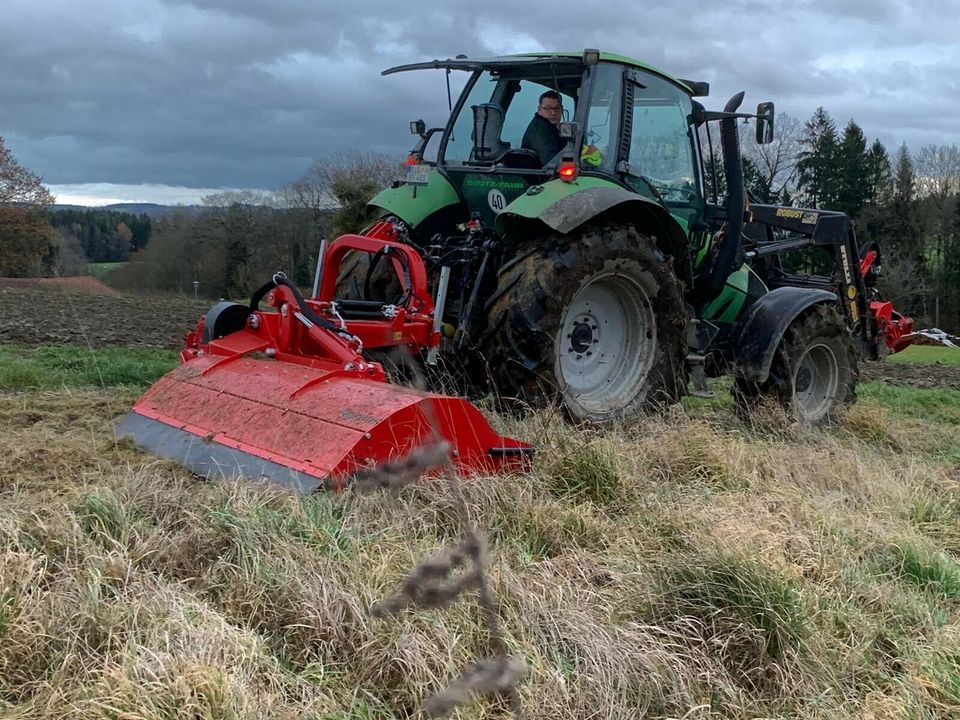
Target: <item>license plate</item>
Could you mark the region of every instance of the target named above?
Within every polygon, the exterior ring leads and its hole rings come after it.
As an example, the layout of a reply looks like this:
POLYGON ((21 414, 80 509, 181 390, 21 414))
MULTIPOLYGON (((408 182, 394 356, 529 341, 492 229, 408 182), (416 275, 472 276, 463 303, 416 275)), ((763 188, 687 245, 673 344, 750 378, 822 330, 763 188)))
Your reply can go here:
POLYGON ((422 164, 406 165, 406 172, 401 178, 401 182, 412 185, 428 185, 430 166, 422 164))

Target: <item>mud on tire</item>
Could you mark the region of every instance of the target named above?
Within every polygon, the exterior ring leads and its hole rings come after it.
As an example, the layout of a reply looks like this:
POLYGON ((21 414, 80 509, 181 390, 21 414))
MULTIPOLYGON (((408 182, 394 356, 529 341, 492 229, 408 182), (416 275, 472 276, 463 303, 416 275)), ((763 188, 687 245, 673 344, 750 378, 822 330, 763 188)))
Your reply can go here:
POLYGON ((739 411, 746 415, 764 398, 773 399, 800 423, 810 427, 834 424, 840 420, 844 409, 855 401, 859 374, 857 357, 850 333, 842 317, 835 307, 821 304, 814 306, 794 321, 787 330, 774 358, 769 377, 763 384, 737 378, 734 383, 733 395, 739 411))
POLYGON ((346 254, 340 267, 334 294, 336 299, 375 300, 387 303, 395 302, 402 294, 400 283, 388 260, 383 257, 376 258, 368 253, 353 251, 346 254))
POLYGON ((607 225, 592 227, 575 236, 550 236, 534 246, 519 249, 516 259, 501 269, 498 287, 487 306, 488 331, 482 346, 494 391, 507 406, 543 407, 558 398, 566 414, 576 421, 602 422, 632 416, 655 406, 675 401, 686 389, 685 352, 685 316, 681 284, 672 267, 672 261, 657 249, 654 239, 626 226, 607 225))

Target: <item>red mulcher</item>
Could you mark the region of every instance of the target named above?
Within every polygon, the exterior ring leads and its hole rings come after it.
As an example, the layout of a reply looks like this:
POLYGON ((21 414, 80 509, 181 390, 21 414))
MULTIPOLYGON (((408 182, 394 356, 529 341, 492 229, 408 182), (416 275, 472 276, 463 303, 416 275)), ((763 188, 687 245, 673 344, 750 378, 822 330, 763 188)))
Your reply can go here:
POLYGON ((187 337, 187 347, 181 354, 182 364, 148 389, 118 426, 118 436, 131 435, 139 446, 177 460, 199 475, 265 478, 308 492, 321 488, 342 487, 354 473, 405 457, 422 447, 446 441, 454 468, 461 473, 491 473, 529 468, 533 447, 495 432, 480 412, 466 399, 423 392, 388 382, 382 365, 363 356, 363 350, 391 348, 417 353, 439 347, 440 336, 423 261, 415 250, 396 241, 396 226, 381 221, 364 235, 345 235, 330 244, 323 256, 323 280, 316 298, 307 300, 281 272, 254 294, 249 306, 224 301, 212 308, 187 337), (332 301, 340 264, 349 251, 385 254, 405 283, 404 301, 394 306, 365 301, 332 301), (268 312, 259 310, 261 300, 275 309, 268 312))

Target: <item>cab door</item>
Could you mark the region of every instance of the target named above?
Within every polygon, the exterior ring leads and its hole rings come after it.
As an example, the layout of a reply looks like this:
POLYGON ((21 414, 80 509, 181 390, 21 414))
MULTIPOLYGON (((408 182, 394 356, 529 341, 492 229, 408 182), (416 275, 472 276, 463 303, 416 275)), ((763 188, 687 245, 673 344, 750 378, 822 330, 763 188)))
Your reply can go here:
POLYGON ((630 71, 626 74, 624 90, 624 130, 623 145, 625 160, 620 167, 625 182, 636 192, 663 204, 685 229, 688 235, 702 222, 704 211, 702 184, 696 150, 695 129, 692 124, 692 103, 688 94, 669 81, 646 72, 630 71))

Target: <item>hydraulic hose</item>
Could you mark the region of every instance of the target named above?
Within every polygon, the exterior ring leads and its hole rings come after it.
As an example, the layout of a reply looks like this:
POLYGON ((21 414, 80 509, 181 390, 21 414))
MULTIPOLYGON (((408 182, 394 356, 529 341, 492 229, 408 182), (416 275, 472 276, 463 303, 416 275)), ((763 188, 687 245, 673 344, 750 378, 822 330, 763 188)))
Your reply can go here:
POLYGON ((348 338, 352 338, 351 334, 329 320, 318 315, 310 308, 299 290, 282 272, 278 272, 266 283, 251 295, 250 307, 251 311, 257 311, 260 302, 269 291, 281 285, 285 286, 293 293, 297 303, 297 308, 308 320, 324 329, 341 335, 348 338))
POLYGON ((410 276, 410 269, 406 256, 401 252, 391 252, 391 246, 387 245, 380 249, 372 255, 365 275, 363 289, 363 295, 364 299, 371 300, 371 285, 373 273, 377 266, 384 257, 392 258, 396 258, 402 267, 404 272, 404 277, 400 279, 406 286, 406 292, 393 304, 400 305, 404 305, 411 293, 412 282, 410 276))

